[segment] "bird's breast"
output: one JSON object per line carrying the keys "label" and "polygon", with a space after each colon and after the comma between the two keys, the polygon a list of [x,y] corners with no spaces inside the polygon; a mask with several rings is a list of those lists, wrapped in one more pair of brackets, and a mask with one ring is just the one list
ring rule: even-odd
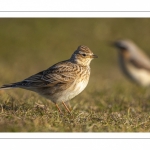
{"label": "bird's breast", "polygon": [[57,102],[66,101],[70,100],[82,92],[86,87],[89,81],[89,76],[91,75],[87,74],[82,74],[82,76],[78,78],[78,76],[76,79],[69,88],[61,92],[61,96],[57,97],[57,99],[58,97]]}
{"label": "bird's breast", "polygon": [[81,93],[86,87],[88,83],[89,79],[89,77],[86,77],[86,78],[82,80],[78,80],[75,82],[74,83],[68,90],[67,94],[68,96],[67,100],[69,100]]}

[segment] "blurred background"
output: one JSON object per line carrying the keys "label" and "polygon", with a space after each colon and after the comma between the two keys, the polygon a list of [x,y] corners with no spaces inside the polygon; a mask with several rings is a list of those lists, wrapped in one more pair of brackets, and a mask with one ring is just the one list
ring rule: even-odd
{"label": "blurred background", "polygon": [[[101,84],[108,81],[110,85],[111,84],[124,80],[120,71],[118,67],[117,60],[117,54],[116,49],[111,46],[111,42],[112,42],[120,38],[127,38],[132,40],[140,47],[145,50],[146,53],[150,55],[149,37],[150,29],[150,19],[142,18],[132,18],[128,19],[124,18],[61,18],[36,18],[24,19],[20,18],[2,19],[1,17],[0,22],[0,73],[1,77],[0,84],[18,81],[23,79],[39,71],[46,69],[50,66],[59,61],[64,60],[69,58],[73,52],[79,45],[83,44],[88,46],[99,58],[95,60],[91,63],[92,72],[91,77],[91,87],[93,82],[97,83],[97,79],[101,80]],[[99,88],[103,87],[98,84]]]}

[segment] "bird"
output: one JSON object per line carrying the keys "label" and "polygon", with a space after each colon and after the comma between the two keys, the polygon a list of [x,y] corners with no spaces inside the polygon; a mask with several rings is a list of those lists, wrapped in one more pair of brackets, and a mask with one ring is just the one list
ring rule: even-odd
{"label": "bird", "polygon": [[90,73],[90,64],[92,59],[94,58],[98,58],[98,56],[94,54],[93,53],[90,49],[90,48],[84,45],[80,45],[73,53],[70,58],[70,59],[59,62],[53,65],[47,69],[42,71],[27,78],[23,80],[22,81],[4,85],[0,87],[1,91],[2,89],[19,88],[29,90],[35,92],[53,102],[56,106],[59,112],[62,113],[61,109],[59,108],[58,103],[62,103],[67,111],[71,114],[70,110],[65,103],[73,98],[83,91],[86,87],[89,81]]}
{"label": "bird", "polygon": [[113,42],[113,47],[114,45],[117,49],[118,55],[119,62],[118,60],[121,69],[124,75],[129,79],[138,85],[145,87],[148,87],[150,84],[150,59],[132,40],[126,39],[120,39]]}

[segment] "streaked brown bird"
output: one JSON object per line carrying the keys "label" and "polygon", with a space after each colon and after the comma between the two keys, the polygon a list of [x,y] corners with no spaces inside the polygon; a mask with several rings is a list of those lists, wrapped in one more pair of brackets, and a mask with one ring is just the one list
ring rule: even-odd
{"label": "streaked brown bird", "polygon": [[75,51],[72,55],[70,59],[63,61],[60,62],[55,64],[49,68],[36,74],[29,77],[22,81],[14,83],[3,85],[0,89],[19,88],[30,90],[35,92],[39,94],[52,101],[56,106],[60,112],[62,112],[61,111],[58,105],[58,102],[61,102],[65,107],[67,111],[71,114],[71,112],[65,103],[65,102],[70,100],[76,96],[84,90],[87,85],[89,81],[90,73],[90,63],[93,58],[97,58],[97,56],[93,54],[93,53],[87,46],[81,45]]}
{"label": "streaked brown bird", "polygon": [[142,86],[149,86],[150,84],[150,61],[149,57],[145,54],[144,53],[137,45],[130,40],[116,40],[118,41],[114,42],[114,46],[118,49],[118,52],[119,64],[122,71],[128,78],[136,83],[137,83]]}

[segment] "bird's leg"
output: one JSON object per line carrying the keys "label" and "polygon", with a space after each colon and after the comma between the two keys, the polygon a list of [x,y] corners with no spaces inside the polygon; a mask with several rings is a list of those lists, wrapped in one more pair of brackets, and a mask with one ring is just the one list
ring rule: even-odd
{"label": "bird's leg", "polygon": [[70,114],[71,116],[71,112],[67,106],[64,102],[63,100],[62,103],[66,109]]}
{"label": "bird's leg", "polygon": [[71,105],[68,100],[67,103],[65,103],[68,107],[71,112],[72,109]]}
{"label": "bird's leg", "polygon": [[57,103],[55,104],[60,113],[62,114],[62,112]]}

